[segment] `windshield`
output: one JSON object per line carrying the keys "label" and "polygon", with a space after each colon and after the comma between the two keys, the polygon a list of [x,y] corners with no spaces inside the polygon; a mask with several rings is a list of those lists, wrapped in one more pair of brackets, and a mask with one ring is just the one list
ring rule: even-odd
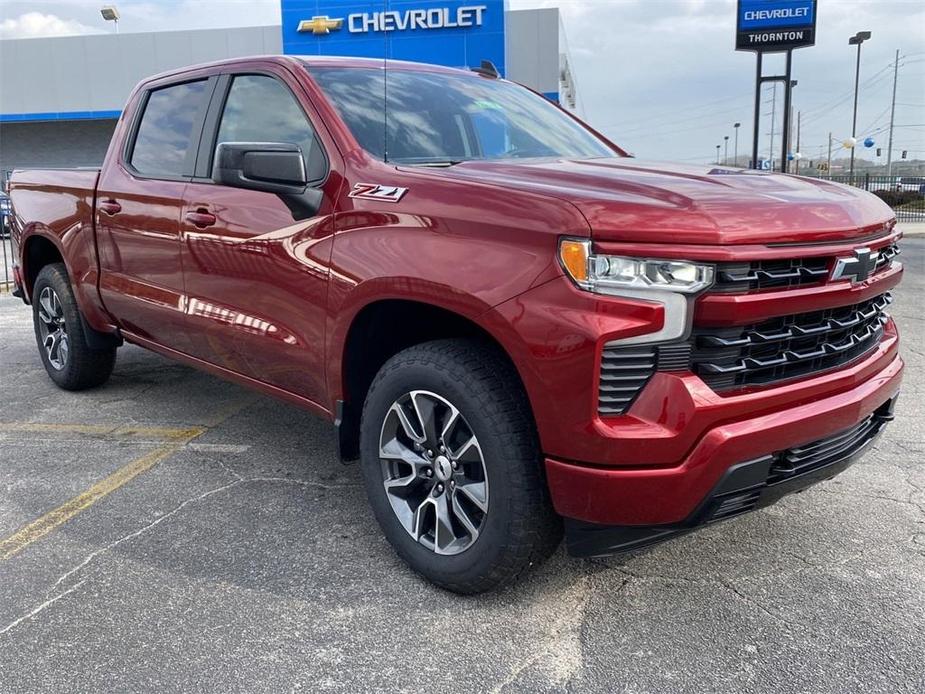
{"label": "windshield", "polygon": [[[592,158],[617,156],[614,150],[544,98],[510,82],[473,76],[389,69],[386,93],[383,70],[374,68],[318,67],[310,69],[311,75],[332,102],[362,147],[376,157],[392,162],[409,164],[448,163],[479,159],[506,159],[530,157]],[[388,124],[386,129],[384,103],[387,94]]]}

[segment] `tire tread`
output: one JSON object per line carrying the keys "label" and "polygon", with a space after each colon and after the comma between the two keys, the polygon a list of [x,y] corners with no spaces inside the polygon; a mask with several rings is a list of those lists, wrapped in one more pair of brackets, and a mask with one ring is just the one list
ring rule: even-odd
{"label": "tire tread", "polygon": [[[367,406],[375,395],[377,389],[394,374],[409,367],[418,366],[440,370],[459,382],[465,382],[468,389],[496,424],[495,434],[500,437],[502,446],[511,453],[506,460],[504,484],[511,490],[511,523],[506,536],[508,540],[498,554],[500,558],[487,573],[475,579],[457,581],[428,577],[432,581],[451,591],[467,594],[487,591],[515,581],[532,566],[546,559],[560,543],[562,532],[561,518],[553,511],[545,478],[538,437],[530,407],[519,378],[509,360],[494,346],[475,339],[443,339],[420,344],[404,350],[386,363],[374,380],[367,397]],[[368,412],[364,406],[364,422]]]}

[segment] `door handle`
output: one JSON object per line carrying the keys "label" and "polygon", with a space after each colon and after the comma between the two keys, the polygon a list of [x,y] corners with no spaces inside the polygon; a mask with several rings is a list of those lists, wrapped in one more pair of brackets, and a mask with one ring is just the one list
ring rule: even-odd
{"label": "door handle", "polygon": [[185,214],[185,219],[198,228],[203,228],[214,225],[217,221],[215,215],[204,211],[190,211]]}
{"label": "door handle", "polygon": [[106,200],[98,203],[98,208],[103,212],[111,216],[116,214],[120,212],[122,208],[120,204],[114,200]]}

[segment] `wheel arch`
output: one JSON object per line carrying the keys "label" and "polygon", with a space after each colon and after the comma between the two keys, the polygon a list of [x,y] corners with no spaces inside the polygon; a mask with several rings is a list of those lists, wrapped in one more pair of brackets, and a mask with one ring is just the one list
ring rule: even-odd
{"label": "wheel arch", "polygon": [[350,321],[337,363],[341,368],[331,384],[335,400],[336,421],[339,453],[342,460],[355,460],[359,453],[359,423],[366,394],[380,368],[394,355],[412,346],[438,339],[465,338],[478,340],[494,348],[511,364],[526,397],[523,377],[502,341],[475,318],[438,305],[417,300],[388,298],[370,302],[357,311]]}
{"label": "wheel arch", "polygon": [[70,280],[70,271],[64,254],[56,239],[48,235],[37,232],[25,237],[22,242],[21,260],[23,265],[22,274],[26,296],[31,300],[36,279],[43,268],[50,264],[59,263],[63,264]]}

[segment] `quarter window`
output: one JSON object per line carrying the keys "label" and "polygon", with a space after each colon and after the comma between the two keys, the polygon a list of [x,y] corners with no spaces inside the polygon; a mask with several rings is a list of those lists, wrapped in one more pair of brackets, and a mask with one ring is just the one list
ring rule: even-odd
{"label": "quarter window", "polygon": [[321,179],[325,172],[325,161],[314,132],[303,111],[288,88],[276,79],[263,75],[242,75],[234,78],[226,101],[216,142],[269,142],[295,144],[301,148],[308,178],[312,181]]}
{"label": "quarter window", "polygon": [[194,154],[198,143],[198,133],[194,133],[194,128],[200,121],[205,104],[207,80],[176,85],[155,90],[150,93],[138,129],[130,161],[131,165],[140,173],[153,176],[183,176],[192,174]]}

